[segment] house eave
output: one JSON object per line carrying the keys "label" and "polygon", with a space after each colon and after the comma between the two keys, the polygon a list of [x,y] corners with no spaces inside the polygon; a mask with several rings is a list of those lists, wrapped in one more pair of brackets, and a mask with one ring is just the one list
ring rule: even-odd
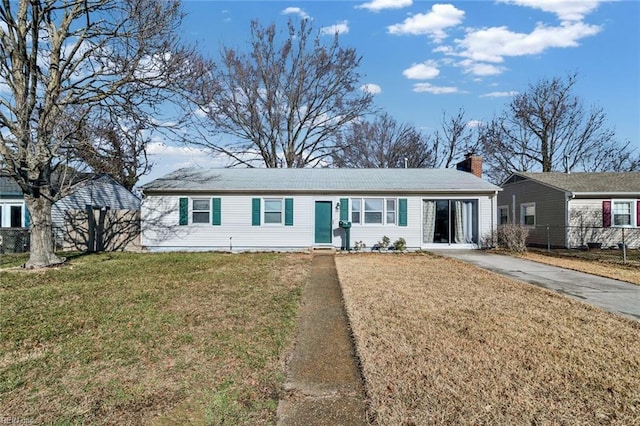
{"label": "house eave", "polygon": [[270,195],[277,194],[300,195],[341,195],[364,194],[399,194],[416,195],[435,194],[439,195],[448,194],[462,194],[467,195],[471,194],[494,195],[503,190],[502,188],[494,189],[404,189],[400,188],[394,189],[351,189],[311,190],[274,189],[265,190],[255,189],[239,190],[217,189],[213,188],[209,189],[179,189],[173,188],[164,190],[160,189],[150,190],[149,189],[142,191],[145,196],[155,195],[198,194],[235,194],[239,195],[266,194]]}
{"label": "house eave", "polygon": [[572,198],[613,198],[611,197],[620,198],[640,198],[640,192],[570,192]]}

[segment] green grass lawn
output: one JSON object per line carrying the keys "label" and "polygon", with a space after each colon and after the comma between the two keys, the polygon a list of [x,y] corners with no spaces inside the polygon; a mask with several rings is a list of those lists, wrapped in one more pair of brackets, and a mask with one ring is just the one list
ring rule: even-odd
{"label": "green grass lawn", "polygon": [[[113,253],[73,257],[65,267],[38,271],[6,270],[0,272],[0,415],[30,420],[37,424],[134,424],[270,424],[275,422],[275,413],[284,377],[284,355],[291,344],[301,289],[307,274],[310,259],[308,255],[183,253],[147,254]],[[2,263],[5,268],[25,261],[5,258]]]}

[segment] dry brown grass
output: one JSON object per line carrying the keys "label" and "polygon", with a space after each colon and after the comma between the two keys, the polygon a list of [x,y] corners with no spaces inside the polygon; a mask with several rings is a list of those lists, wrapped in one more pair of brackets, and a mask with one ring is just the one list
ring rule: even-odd
{"label": "dry brown grass", "polygon": [[516,282],[456,260],[423,255],[351,255],[337,257],[336,262],[367,388],[372,422],[380,425],[401,424],[606,424],[630,425],[640,422],[640,324],[597,309],[536,287]]}
{"label": "dry brown grass", "polygon": [[640,262],[634,260],[632,264],[624,265],[620,261],[616,262],[604,261],[596,259],[590,259],[578,257],[577,255],[547,254],[535,251],[529,251],[519,256],[527,259],[551,265],[588,273],[640,285]]}
{"label": "dry brown grass", "polygon": [[301,288],[309,271],[309,255],[184,253],[144,254],[116,253],[77,257],[68,266],[31,273],[0,270],[0,416],[41,424],[273,424],[284,377],[284,353],[291,344]]}

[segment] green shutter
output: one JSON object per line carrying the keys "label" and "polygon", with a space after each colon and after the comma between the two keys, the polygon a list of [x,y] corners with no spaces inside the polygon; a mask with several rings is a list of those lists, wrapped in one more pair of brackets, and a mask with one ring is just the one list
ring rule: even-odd
{"label": "green shutter", "polygon": [[259,198],[253,198],[252,201],[252,226],[260,226],[261,220],[260,221],[261,211],[261,199]]}
{"label": "green shutter", "polygon": [[402,198],[398,200],[399,206],[398,205],[399,210],[398,215],[398,226],[407,226],[407,199]]}
{"label": "green shutter", "polygon": [[188,223],[188,198],[186,197],[181,197],[179,201],[179,225],[187,225]]}
{"label": "green shutter", "polygon": [[212,225],[221,225],[221,198],[212,198]]}
{"label": "green shutter", "polygon": [[294,202],[293,198],[286,198],[285,201],[285,226],[293,226],[293,206]]}
{"label": "green shutter", "polygon": [[349,221],[349,199],[347,198],[341,198],[340,201],[340,220],[343,221]]}
{"label": "green shutter", "polygon": [[30,213],[25,204],[24,209],[24,226],[25,228],[29,228],[30,226]]}

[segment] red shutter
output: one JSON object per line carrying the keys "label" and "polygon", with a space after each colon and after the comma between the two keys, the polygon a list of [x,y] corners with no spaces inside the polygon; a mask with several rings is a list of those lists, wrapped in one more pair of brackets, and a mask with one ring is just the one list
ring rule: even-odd
{"label": "red shutter", "polygon": [[603,222],[603,227],[611,227],[611,202],[610,200],[606,200],[602,202]]}
{"label": "red shutter", "polygon": [[637,201],[636,216],[637,216],[636,223],[636,227],[640,227],[640,200]]}

